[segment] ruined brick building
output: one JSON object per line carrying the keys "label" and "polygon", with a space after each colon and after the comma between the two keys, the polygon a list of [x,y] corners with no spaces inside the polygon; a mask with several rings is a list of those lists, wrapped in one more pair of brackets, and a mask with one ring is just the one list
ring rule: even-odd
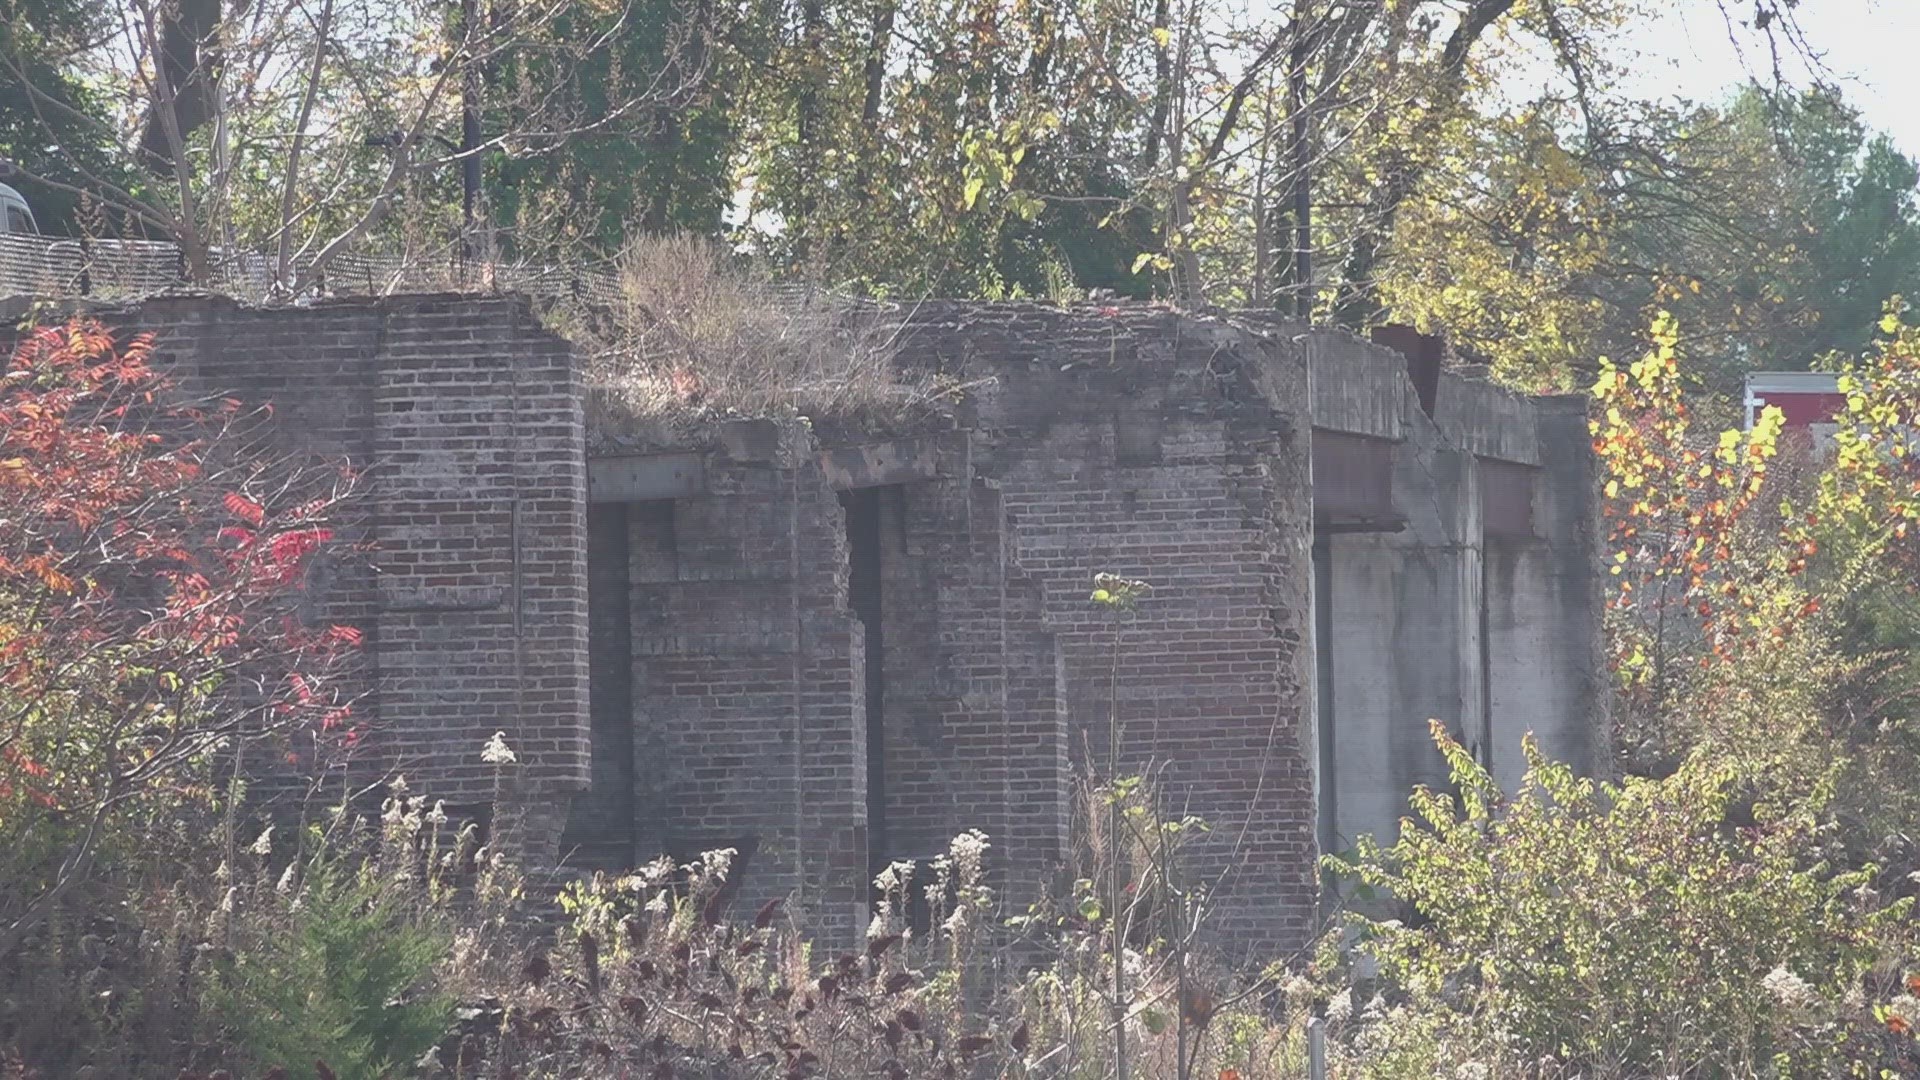
{"label": "ruined brick building", "polygon": [[[543,858],[603,867],[723,846],[742,851],[746,897],[784,896],[818,934],[845,938],[865,922],[873,867],[936,854],[959,829],[987,831],[997,882],[1012,903],[1044,886],[1066,855],[1077,773],[1117,716],[1129,770],[1157,768],[1167,805],[1211,822],[1190,872],[1218,882],[1222,926],[1251,942],[1295,944],[1311,932],[1320,894],[1314,857],[1367,830],[1391,830],[1414,783],[1445,780],[1425,725],[1440,718],[1506,780],[1518,775],[1521,735],[1534,730],[1549,753],[1591,768],[1603,760],[1597,543],[1591,456],[1579,399],[1521,397],[1442,369],[1428,342],[1408,337],[1400,350],[1276,320],[1009,304],[924,304],[905,315],[901,363],[948,371],[976,387],[944,423],[846,443],[801,420],[730,421],[685,446],[624,450],[620,432],[588,432],[580,370],[570,350],[515,299],[433,296],[255,309],[209,297],[160,298],[109,313],[120,325],[157,332],[161,356],[185,383],[273,402],[289,439],[369,464],[374,480],[359,527],[377,548],[373,573],[322,574],[309,588],[366,630],[367,700],[382,758],[404,766],[415,789],[477,804],[494,799],[496,778],[478,749],[498,729],[520,755],[503,795]],[[1148,599],[1122,621],[1087,600],[1098,571],[1149,581]]]}

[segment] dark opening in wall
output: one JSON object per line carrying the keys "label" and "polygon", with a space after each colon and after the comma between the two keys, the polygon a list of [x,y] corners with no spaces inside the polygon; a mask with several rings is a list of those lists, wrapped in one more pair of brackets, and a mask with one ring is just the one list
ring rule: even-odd
{"label": "dark opening in wall", "polygon": [[625,869],[635,862],[635,774],[629,525],[629,503],[589,503],[587,526],[589,693],[591,752],[591,785],[589,791],[574,798],[560,849],[569,865],[597,869]]}
{"label": "dark opening in wall", "polygon": [[885,685],[882,572],[881,509],[884,488],[876,487],[845,491],[841,497],[845,512],[850,565],[849,606],[864,628],[864,642],[868,861],[870,878],[887,866],[886,793],[884,704]]}
{"label": "dark opening in wall", "polygon": [[1318,753],[1318,842],[1321,852],[1339,851],[1336,823],[1337,801],[1334,729],[1335,717],[1333,650],[1332,536],[1326,528],[1315,528],[1311,550],[1313,587],[1316,728]]}
{"label": "dark opening in wall", "polygon": [[1533,507],[1538,469],[1530,466],[1480,457],[1477,462],[1480,482],[1481,516],[1486,535],[1491,538],[1530,540],[1535,538]]}
{"label": "dark opening in wall", "polygon": [[1394,509],[1392,490],[1396,444],[1388,440],[1315,429],[1312,434],[1313,476],[1312,496],[1316,533],[1328,531],[1319,525],[1338,526],[1341,531],[1366,531],[1395,528],[1402,518]]}

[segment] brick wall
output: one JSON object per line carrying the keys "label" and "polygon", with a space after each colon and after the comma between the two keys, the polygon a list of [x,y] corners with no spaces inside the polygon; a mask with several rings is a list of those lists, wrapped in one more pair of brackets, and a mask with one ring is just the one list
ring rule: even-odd
{"label": "brick wall", "polygon": [[[532,857],[608,867],[727,846],[740,850],[742,903],[783,895],[810,930],[832,944],[855,940],[865,924],[870,871],[889,859],[932,857],[962,828],[989,832],[995,881],[1016,910],[1068,863],[1077,783],[1104,777],[1109,717],[1121,722],[1122,773],[1153,772],[1164,812],[1207,819],[1182,872],[1215,885],[1219,939],[1263,949],[1300,944],[1316,925],[1316,770],[1327,794],[1402,751],[1401,728],[1425,722],[1396,703],[1368,713],[1354,681],[1324,747],[1315,722],[1312,431],[1383,442],[1393,513],[1413,516],[1409,537],[1456,557],[1479,539],[1425,526],[1414,512],[1479,512],[1472,482],[1447,483],[1440,464],[1495,460],[1541,471],[1533,493],[1494,515],[1538,521],[1530,573],[1525,608],[1487,610],[1495,646],[1484,650],[1467,613],[1427,637],[1435,676],[1391,651],[1352,647],[1327,672],[1472,698],[1501,716],[1547,698],[1482,693],[1485,664],[1567,673],[1554,721],[1568,738],[1594,728],[1590,465],[1573,411],[1539,415],[1558,455],[1532,460],[1532,405],[1442,379],[1439,425],[1429,422],[1392,355],[1347,339],[1157,310],[927,303],[909,312],[902,363],[944,371],[976,388],[949,423],[913,437],[824,451],[806,421],[730,422],[668,455],[622,462],[588,514],[588,461],[574,357],[514,299],[434,297],[344,301],[268,311],[190,296],[107,312],[120,325],[159,332],[161,357],[190,388],[274,402],[284,444],[366,466],[373,482],[344,538],[373,541],[371,562],[324,564],[312,584],[317,612],[366,629],[363,713],[378,725],[370,763],[407,769],[419,789],[455,802],[492,800],[497,778],[477,752],[500,729],[522,759],[507,777],[508,814],[535,829]],[[1094,574],[1143,578],[1153,592],[1122,621],[1087,600]],[[1379,618],[1340,618],[1362,593],[1332,590],[1324,655],[1359,626],[1400,626],[1409,603],[1384,603]],[[1381,593],[1436,592],[1397,559]],[[1524,627],[1566,624],[1544,666]],[[1328,580],[1362,539],[1329,543]],[[1476,560],[1458,594],[1485,603]]]}
{"label": "brick wall", "polygon": [[487,801],[495,794],[495,772],[479,761],[479,749],[495,730],[503,731],[522,762],[507,779],[512,798],[552,802],[587,783],[584,434],[580,380],[568,345],[542,329],[518,300],[427,296],[331,301],[300,308],[255,309],[211,297],[174,297],[96,312],[117,329],[156,334],[156,359],[189,394],[223,394],[275,407],[274,439],[286,451],[328,459],[345,458],[367,475],[366,495],[348,513],[340,541],[371,541],[369,556],[323,558],[311,581],[314,614],[363,628],[359,714],[373,728],[363,765],[411,773],[415,788],[454,803]]}
{"label": "brick wall", "polygon": [[[1312,931],[1316,902],[1310,663],[1308,448],[1303,361],[1267,335],[1218,322],[1144,311],[1116,318],[1023,305],[924,305],[914,311],[904,359],[983,384],[952,431],[818,458],[810,428],[795,423],[748,438],[739,424],[679,467],[696,480],[673,497],[632,504],[628,548],[636,772],[635,848],[689,857],[707,847],[738,847],[746,856],[741,891],[749,899],[794,892],[817,933],[840,940],[863,916],[866,873],[892,859],[937,856],[957,831],[980,827],[992,840],[991,866],[1008,908],[1019,911],[1066,864],[1077,780],[1106,774],[1107,763],[1080,750],[1105,745],[1113,626],[1086,600],[1095,572],[1147,578],[1156,591],[1120,633],[1124,772],[1157,771],[1165,810],[1210,820],[1185,869],[1196,880],[1219,881],[1220,930],[1242,945],[1298,944]],[[834,488],[850,494],[866,580],[857,606],[851,585],[849,516]],[[594,833],[593,808],[612,804],[597,795],[574,806],[578,833]],[[868,656],[878,665],[869,742]],[[622,475],[659,482],[665,471],[641,466]]]}
{"label": "brick wall", "polygon": [[1064,856],[1069,813],[1068,726],[1060,687],[1060,646],[1045,620],[1040,581],[1022,571],[1014,556],[1012,531],[998,485],[960,470],[957,476],[887,489],[882,503],[885,651],[883,856],[887,859],[927,859],[944,853],[952,836],[967,829],[983,829],[993,845],[1008,903],[1016,909],[1031,899]]}
{"label": "brick wall", "polygon": [[[1018,305],[924,305],[907,338],[911,361],[996,380],[979,394],[977,471],[995,483],[1004,514],[1008,561],[1037,584],[1043,623],[1057,638],[1063,661],[1068,747],[1081,774],[1103,774],[1108,716],[1122,723],[1122,773],[1156,772],[1167,812],[1200,815],[1213,826],[1191,851],[1188,880],[1219,881],[1217,931],[1241,945],[1297,944],[1311,934],[1318,890],[1314,866],[1309,571],[1310,504],[1304,379],[1299,358],[1265,336],[1220,322],[1147,312],[1115,316]],[[1120,625],[1087,599],[1099,571],[1147,580],[1154,592]],[[1015,866],[1041,852],[1021,841],[1007,857]],[[1116,634],[1119,654],[1116,695],[1107,692]]]}

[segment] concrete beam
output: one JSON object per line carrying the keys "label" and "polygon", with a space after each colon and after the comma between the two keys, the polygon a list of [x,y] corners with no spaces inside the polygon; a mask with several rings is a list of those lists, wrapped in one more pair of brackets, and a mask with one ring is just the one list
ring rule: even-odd
{"label": "concrete beam", "polygon": [[1312,424],[1318,430],[1397,441],[1407,437],[1407,402],[1416,400],[1402,356],[1340,330],[1314,330],[1301,338],[1308,356]]}
{"label": "concrete beam", "polygon": [[705,493],[707,486],[703,456],[698,453],[683,453],[611,456],[591,458],[587,464],[588,502],[631,502],[685,497]]}
{"label": "concrete beam", "polygon": [[1536,429],[1536,401],[1488,382],[1465,379],[1448,373],[1440,378],[1435,422],[1449,442],[1482,458],[1531,466],[1541,465],[1540,447]]}
{"label": "concrete beam", "polygon": [[818,452],[817,461],[832,488],[846,490],[930,480],[943,476],[941,447],[936,440],[918,439],[836,448]]}
{"label": "concrete beam", "polygon": [[1326,530],[1330,526],[1342,526],[1337,531],[1398,531],[1405,526],[1405,516],[1397,510],[1393,495],[1393,475],[1398,444],[1385,440],[1316,429],[1312,433],[1313,514],[1316,529]]}

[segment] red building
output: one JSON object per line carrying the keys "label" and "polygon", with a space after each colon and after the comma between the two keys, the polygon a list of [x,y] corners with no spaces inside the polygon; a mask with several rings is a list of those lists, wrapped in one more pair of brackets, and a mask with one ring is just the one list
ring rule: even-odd
{"label": "red building", "polygon": [[1771,405],[1781,409],[1786,429],[1811,429],[1817,438],[1831,433],[1834,418],[1845,408],[1846,397],[1838,388],[1838,372],[1749,372],[1746,377],[1744,401],[1744,426],[1750,429],[1764,407]]}

